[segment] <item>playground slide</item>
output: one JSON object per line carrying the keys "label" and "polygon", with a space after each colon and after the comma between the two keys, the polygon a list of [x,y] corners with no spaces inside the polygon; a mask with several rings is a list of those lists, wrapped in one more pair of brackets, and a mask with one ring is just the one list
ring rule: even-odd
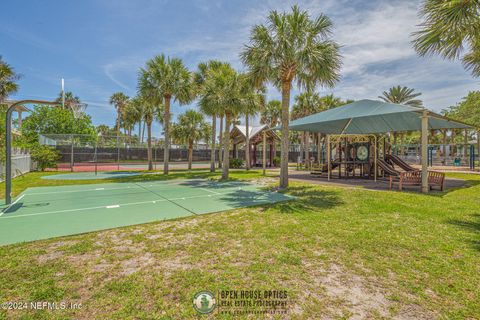
{"label": "playground slide", "polygon": [[385,174],[392,176],[399,176],[400,173],[392,168],[387,162],[382,159],[377,159],[377,165],[383,170]]}
{"label": "playground slide", "polygon": [[395,155],[387,154],[386,156],[386,160],[389,161],[393,162],[393,163],[401,168],[406,171],[415,171],[416,169],[411,166],[402,159],[399,157]]}

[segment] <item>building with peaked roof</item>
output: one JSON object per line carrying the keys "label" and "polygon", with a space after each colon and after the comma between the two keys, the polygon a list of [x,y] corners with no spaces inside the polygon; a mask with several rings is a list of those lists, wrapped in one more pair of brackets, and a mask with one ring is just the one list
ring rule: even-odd
{"label": "building with peaked roof", "polygon": [[[263,148],[258,148],[259,145],[263,144],[263,136],[265,133],[266,147],[266,166],[270,167],[274,166],[273,160],[276,152],[275,144],[280,140],[277,134],[266,125],[262,125],[258,126],[250,126],[249,129],[250,153],[250,163],[251,167],[260,166],[262,165],[263,157],[261,153]],[[239,158],[239,149],[246,144],[246,126],[242,125],[235,125],[230,132],[230,136],[233,146],[233,158]]]}

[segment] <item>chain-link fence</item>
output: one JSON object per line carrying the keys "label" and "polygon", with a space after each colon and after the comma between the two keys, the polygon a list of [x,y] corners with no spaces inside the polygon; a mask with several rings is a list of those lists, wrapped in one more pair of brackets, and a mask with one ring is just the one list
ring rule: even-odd
{"label": "chain-link fence", "polygon": [[[126,136],[102,136],[82,135],[74,134],[70,135],[56,134],[42,134],[39,139],[41,144],[50,146],[56,150],[59,155],[58,164],[59,169],[75,171],[93,171],[94,169],[103,170],[146,170],[148,167],[148,148],[146,143],[138,143]],[[194,146],[193,153],[193,159],[194,167],[207,167],[210,160],[211,151],[204,145],[199,144]],[[169,160],[173,165],[188,162],[188,150],[185,146],[172,145]],[[163,164],[164,156],[164,147],[155,143],[152,147],[152,159],[155,170],[159,164]]]}

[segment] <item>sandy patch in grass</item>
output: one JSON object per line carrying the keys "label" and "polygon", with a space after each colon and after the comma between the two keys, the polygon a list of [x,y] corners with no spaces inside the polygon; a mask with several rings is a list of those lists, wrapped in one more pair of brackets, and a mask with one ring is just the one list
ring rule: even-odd
{"label": "sandy patch in grass", "polygon": [[[314,264],[304,263],[309,274],[310,282],[305,288],[303,292],[304,297],[311,296],[320,301],[330,300],[332,303],[327,306],[327,313],[334,318],[341,318],[347,316],[348,319],[364,319],[381,318],[404,319],[436,319],[435,315],[428,311],[423,309],[416,305],[399,305],[395,302],[388,299],[388,292],[374,279],[365,278],[344,270],[340,265],[333,264],[328,268],[320,267]],[[300,315],[303,313],[302,306],[295,305],[292,312]]]}

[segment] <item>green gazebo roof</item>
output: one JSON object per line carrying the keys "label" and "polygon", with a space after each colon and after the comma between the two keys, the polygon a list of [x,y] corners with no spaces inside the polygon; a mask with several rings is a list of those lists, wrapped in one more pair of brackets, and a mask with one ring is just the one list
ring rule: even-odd
{"label": "green gazebo roof", "polygon": [[[367,134],[391,132],[414,131],[421,131],[421,119],[422,113],[426,109],[365,99],[295,120],[290,122],[289,128],[292,130],[316,132],[328,134]],[[429,129],[464,129],[472,127],[464,123],[452,120],[428,110],[429,119]]]}

